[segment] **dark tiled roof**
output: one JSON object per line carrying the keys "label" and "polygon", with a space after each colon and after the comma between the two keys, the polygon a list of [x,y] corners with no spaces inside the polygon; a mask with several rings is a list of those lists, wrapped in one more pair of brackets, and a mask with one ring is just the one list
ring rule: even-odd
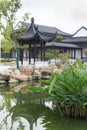
{"label": "dark tiled roof", "polygon": [[[24,34],[19,37],[18,40],[23,42],[24,40],[24,42],[27,41],[32,41],[37,40],[39,43],[39,41],[48,42],[52,41],[56,36],[57,32],[56,34],[56,29],[51,31],[50,29],[51,32],[48,33],[41,30],[40,30],[38,26],[34,24],[34,18],[31,19],[31,24],[29,25],[28,23],[26,26],[27,29],[25,33],[24,31]],[[13,33],[18,33],[18,30],[17,30]]]}
{"label": "dark tiled roof", "polygon": [[61,43],[53,42],[49,42],[51,43],[46,43],[47,48],[48,47],[52,46],[53,47],[58,47],[65,48],[63,47],[68,48],[76,48],[80,49],[81,47],[79,45],[67,43],[63,43],[59,42]]}
{"label": "dark tiled roof", "polygon": [[[57,34],[65,36],[73,36],[71,34],[64,32],[60,30],[55,27],[52,27],[43,25],[39,25],[35,24],[37,27],[38,25],[38,30],[39,30],[46,33],[53,33],[57,32]],[[30,27],[30,23],[26,23],[27,27]]]}
{"label": "dark tiled roof", "polygon": [[[52,34],[56,32],[59,36],[60,35],[68,37],[73,36],[71,34],[64,32],[59,29],[55,28],[57,27],[52,27],[48,26],[35,24],[35,25],[38,29],[40,32],[47,33],[52,33]],[[23,22],[19,22],[14,28],[14,32],[17,32],[18,34],[19,30],[15,28],[21,23]],[[25,23],[27,30],[30,28],[31,24],[32,23]]]}
{"label": "dark tiled roof", "polygon": [[62,40],[62,42],[69,43],[78,43],[79,42],[80,43],[87,42],[87,37],[71,37],[73,38],[69,38]]}

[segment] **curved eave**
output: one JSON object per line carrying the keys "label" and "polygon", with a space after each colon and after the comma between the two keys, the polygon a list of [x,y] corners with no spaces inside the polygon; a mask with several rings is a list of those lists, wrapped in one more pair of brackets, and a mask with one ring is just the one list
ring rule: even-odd
{"label": "curved eave", "polygon": [[33,41],[33,40],[45,42],[49,42],[53,40],[56,36],[57,33],[55,32],[54,34],[48,33],[40,32],[36,26],[31,25],[31,27],[17,40],[22,41]]}
{"label": "curved eave", "polygon": [[53,40],[56,36],[57,33],[52,34],[48,33],[45,33],[38,31],[38,36],[40,39],[41,40],[44,42],[49,42]]}

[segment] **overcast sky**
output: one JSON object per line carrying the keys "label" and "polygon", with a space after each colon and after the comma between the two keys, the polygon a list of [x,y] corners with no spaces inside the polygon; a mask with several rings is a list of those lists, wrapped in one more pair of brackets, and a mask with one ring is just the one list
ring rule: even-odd
{"label": "overcast sky", "polygon": [[[23,14],[27,12],[31,13],[30,18],[33,17],[35,18],[35,23],[37,24],[51,26],[56,27],[61,30],[68,33],[73,33],[78,30],[81,26],[83,26],[87,27],[87,0],[21,0],[22,6],[22,7],[18,12],[17,17],[19,17],[23,15]],[[30,23],[30,20],[29,21]]]}

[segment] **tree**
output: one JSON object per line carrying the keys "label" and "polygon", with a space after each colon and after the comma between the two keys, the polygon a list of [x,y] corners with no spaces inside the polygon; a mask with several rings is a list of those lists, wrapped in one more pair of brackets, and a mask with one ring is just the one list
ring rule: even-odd
{"label": "tree", "polygon": [[[22,4],[21,4],[20,0],[1,0],[0,3],[0,28],[1,32],[0,32],[3,37],[1,41],[2,46],[2,50],[5,52],[10,52],[13,47],[17,49],[18,45],[17,47],[17,38],[15,34],[14,39],[13,41],[10,36],[11,35],[13,31],[13,27],[16,22],[17,19],[16,16],[17,11],[21,8]],[[25,25],[24,27],[24,23],[29,17],[29,13],[26,13],[22,18],[21,26],[18,26],[20,30],[20,34],[22,34],[23,31],[24,33]]]}
{"label": "tree", "polygon": [[21,4],[20,0],[1,0],[0,3],[0,26],[2,30],[1,30],[3,34],[3,30],[5,29],[5,25],[10,25],[13,30],[13,24],[14,24],[16,19],[16,15],[17,11],[21,8],[22,4]]}
{"label": "tree", "polygon": [[13,25],[15,24],[16,18],[16,14],[18,10],[22,6],[20,2],[20,0],[1,0],[0,3],[0,28],[1,34],[3,37],[1,41],[2,45],[2,50],[5,52],[9,52],[10,51],[12,47],[12,42],[11,44],[12,41],[10,37],[10,35],[13,29]]}

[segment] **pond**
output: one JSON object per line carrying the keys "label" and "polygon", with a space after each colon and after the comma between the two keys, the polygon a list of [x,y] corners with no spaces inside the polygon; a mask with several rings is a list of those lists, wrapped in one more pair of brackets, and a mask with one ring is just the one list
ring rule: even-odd
{"label": "pond", "polygon": [[[4,86],[0,86],[0,130],[86,130],[87,128],[87,120],[79,119],[67,119],[63,117],[60,117],[53,109],[51,98],[44,92],[30,93],[28,91],[28,84],[20,84],[17,86],[10,86],[6,85]],[[22,89],[17,89],[17,88],[21,88]]]}

